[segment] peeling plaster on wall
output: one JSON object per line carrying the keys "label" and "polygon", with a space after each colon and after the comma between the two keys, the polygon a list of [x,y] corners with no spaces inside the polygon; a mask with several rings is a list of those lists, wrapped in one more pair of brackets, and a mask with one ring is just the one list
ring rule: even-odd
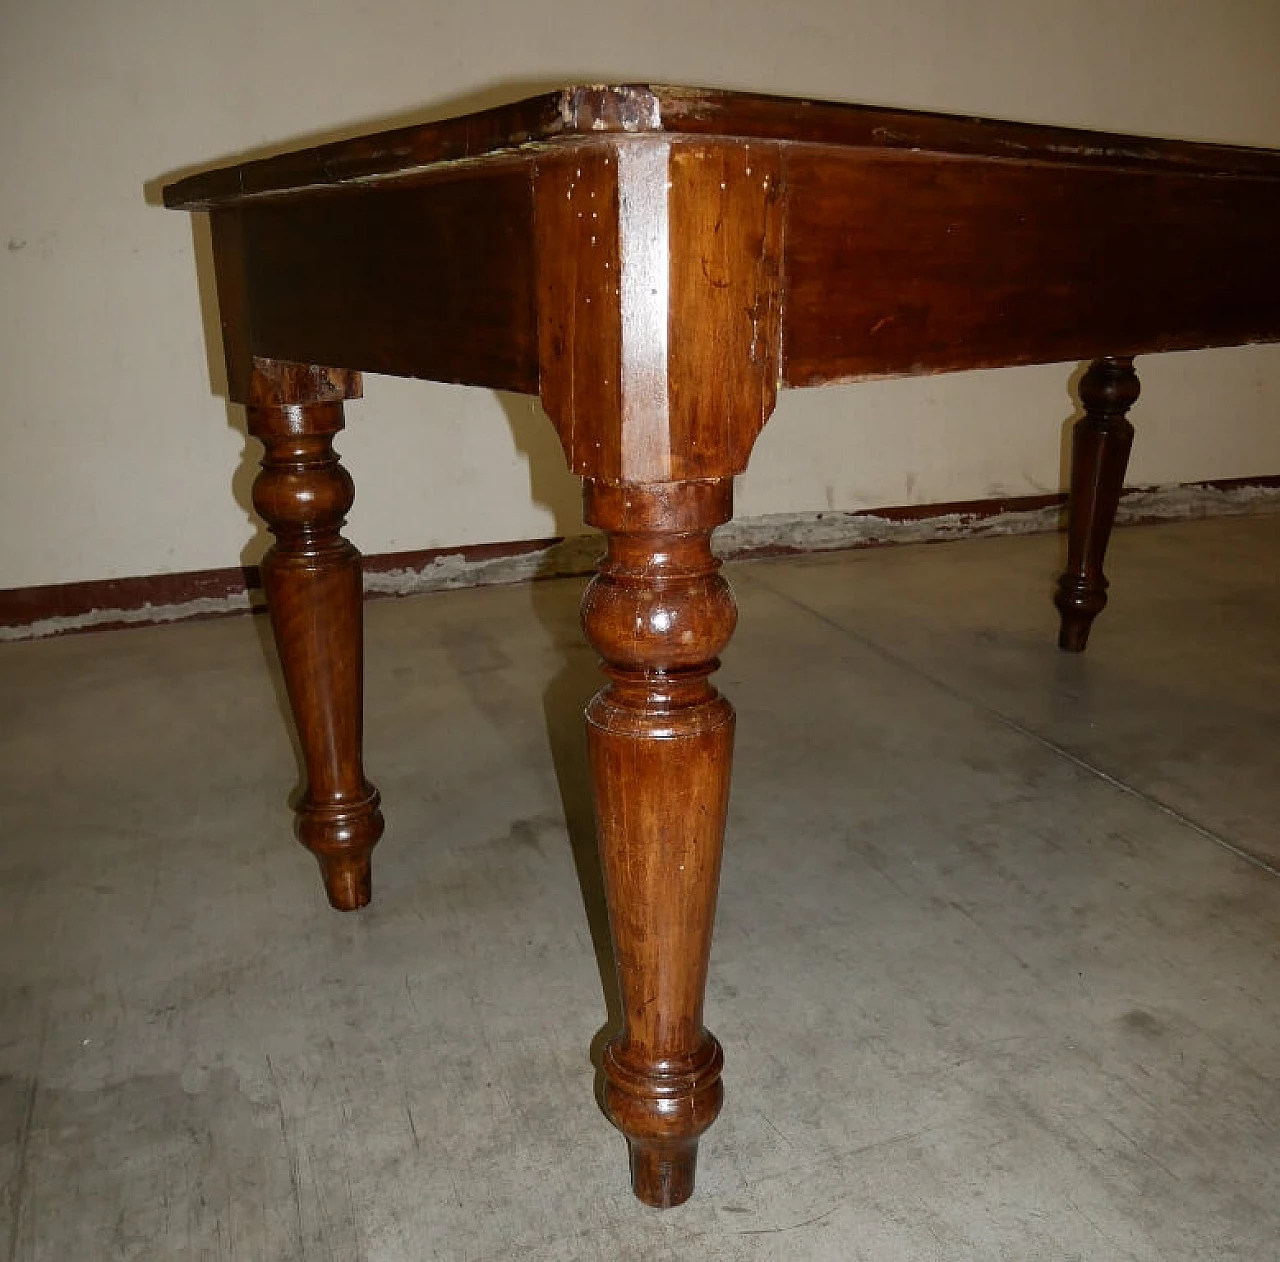
{"label": "peeling plaster on wall", "polygon": [[[968,513],[952,513],[906,520],[867,514],[830,513],[782,514],[730,522],[715,535],[717,552],[725,558],[765,550],[817,551],[875,545],[932,542],[958,538],[1050,532],[1058,529],[1065,509],[1055,506],[1029,511],[1012,511],[990,516]],[[1280,509],[1280,488],[1249,487],[1224,490],[1207,486],[1165,487],[1130,492],[1120,501],[1116,524],[1197,519]]]}
{"label": "peeling plaster on wall", "polygon": [[[992,516],[955,513],[903,520],[871,514],[835,513],[776,514],[731,521],[715,533],[716,553],[726,559],[767,552],[814,552],[891,544],[925,543],[963,538],[1052,532],[1060,526],[1063,510],[1057,506],[1029,511],[1011,511]],[[369,595],[402,596],[473,586],[502,584],[591,573],[604,548],[598,534],[571,537],[542,550],[509,557],[469,560],[461,553],[439,557],[423,568],[367,572],[364,588]],[[1280,487],[1250,486],[1226,489],[1196,485],[1131,491],[1120,502],[1116,524],[1186,520],[1280,510]],[[0,642],[36,639],[97,627],[162,623],[246,611],[261,604],[259,593],[235,593],[221,598],[203,598],[180,604],[94,610],[89,613],[0,629]]]}
{"label": "peeling plaster on wall", "polygon": [[419,569],[406,569],[367,573],[364,584],[366,593],[398,596],[470,586],[503,584],[542,578],[580,575],[592,572],[604,549],[600,534],[587,534],[568,538],[545,549],[516,556],[470,561],[462,554],[446,555]]}
{"label": "peeling plaster on wall", "polygon": [[222,597],[205,597],[178,604],[166,605],[146,604],[140,607],[124,609],[115,608],[97,609],[79,615],[51,618],[18,626],[0,627],[0,642],[38,639],[93,628],[115,627],[123,624],[150,625],[247,611],[262,603],[245,591]]}

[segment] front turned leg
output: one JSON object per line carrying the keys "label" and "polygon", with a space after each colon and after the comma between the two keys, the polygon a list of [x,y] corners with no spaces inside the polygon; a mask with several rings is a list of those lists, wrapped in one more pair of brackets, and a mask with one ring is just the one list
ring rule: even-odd
{"label": "front turned leg", "polygon": [[1059,647],[1076,653],[1085,650],[1092,622],[1106,604],[1108,582],[1103,573],[1103,563],[1121,493],[1134,432],[1126,414],[1138,397],[1140,388],[1131,357],[1107,357],[1093,361],[1082,379],[1079,392],[1086,413],[1073,427],[1069,513],[1068,566],[1058,581],[1055,602],[1061,614]]}
{"label": "front turned leg", "polygon": [[370,852],[384,831],[378,792],[364,778],[362,763],[362,591],[360,553],[339,531],[354,500],[354,484],[333,450],[333,438],[344,426],[342,396],[334,397],[333,373],[257,364],[248,412],[249,431],[265,444],[265,456],[253,489],[253,502],[276,539],[262,563],[263,583],[285,682],[304,757],[308,785],[297,808],[299,838],[318,858],[329,902],[340,911],[366,906],[371,896]]}
{"label": "front turned leg", "polygon": [[610,681],[586,709],[599,845],[624,1014],[622,1029],[604,1051],[605,1103],[611,1118],[628,1139],[635,1195],[648,1204],[663,1209],[686,1201],[693,1189],[698,1137],[712,1124],[722,1105],[722,1048],[701,1023],[726,812],[734,725],[734,709],[708,682],[736,623],[736,606],[710,547],[710,531],[731,516],[731,479],[629,486],[586,481],[586,520],[606,531],[608,552],[583,600],[583,624]]}

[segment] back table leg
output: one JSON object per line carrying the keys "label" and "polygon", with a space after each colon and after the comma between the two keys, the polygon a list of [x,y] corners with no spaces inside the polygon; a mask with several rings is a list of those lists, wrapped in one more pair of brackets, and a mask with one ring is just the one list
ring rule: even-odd
{"label": "back table leg", "polygon": [[1102,567],[1118,505],[1134,433],[1126,414],[1139,396],[1139,383],[1131,357],[1107,357],[1092,362],[1078,389],[1086,414],[1074,425],[1069,506],[1069,536],[1067,568],[1058,581],[1055,602],[1061,614],[1059,645],[1062,649],[1079,653],[1085,649],[1093,620],[1106,604],[1108,582]]}
{"label": "back table leg", "polygon": [[377,791],[365,780],[362,765],[362,593],[360,553],[339,531],[354,500],[354,484],[333,450],[333,439],[343,426],[343,398],[359,395],[358,375],[258,360],[249,386],[248,429],[267,449],[253,491],[254,504],[276,538],[262,565],[263,581],[282,669],[306,764],[307,786],[297,810],[300,840],[317,855],[330,904],[342,911],[367,905],[371,895],[370,853],[384,829]]}

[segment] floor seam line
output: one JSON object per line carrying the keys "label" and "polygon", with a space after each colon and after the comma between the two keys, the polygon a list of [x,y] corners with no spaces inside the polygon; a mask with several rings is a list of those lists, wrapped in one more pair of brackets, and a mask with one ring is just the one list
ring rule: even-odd
{"label": "floor seam line", "polygon": [[1162,800],[1114,775],[992,706],[959,690],[938,677],[900,657],[860,632],[846,626],[796,597],[764,582],[765,588],[898,667],[926,681],[936,688],[986,714],[1007,728],[1028,738],[1126,795],[1134,798],[1164,814],[1218,847],[1275,878],[1280,879],[1280,868],[1222,836]]}
{"label": "floor seam line", "polygon": [[1027,727],[1014,718],[982,703],[957,693],[957,697],[968,700],[1009,728],[1035,741],[1044,747],[1121,792],[1138,800],[1175,820],[1193,832],[1230,853],[1263,870],[1273,877],[1280,878],[1280,869],[1248,851],[1150,793],[1110,773],[1067,748]]}

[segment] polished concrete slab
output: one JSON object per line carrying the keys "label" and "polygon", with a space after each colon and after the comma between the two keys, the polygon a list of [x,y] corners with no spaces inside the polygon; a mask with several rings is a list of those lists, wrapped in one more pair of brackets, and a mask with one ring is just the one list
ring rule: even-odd
{"label": "polished concrete slab", "polygon": [[346,917],[326,909],[312,859],[290,841],[285,800],[299,777],[262,620],[239,619],[0,646],[0,1251],[7,1262],[188,1258],[421,1260],[942,1259],[1266,1260],[1280,1255],[1280,515],[1122,529],[1113,543],[1113,599],[1084,658],[1057,654],[1048,594],[1062,544],[1050,535],[869,551],[731,567],[743,617],[718,680],[740,709],[738,752],[707,1017],[727,1048],[727,1107],[705,1140],[695,1200],[663,1215],[631,1200],[623,1145],[594,1102],[592,1052],[617,1010],[591,835],[579,710],[598,677],[577,628],[578,582],[446,593],[369,605],[368,762],[389,816],[370,910]]}

